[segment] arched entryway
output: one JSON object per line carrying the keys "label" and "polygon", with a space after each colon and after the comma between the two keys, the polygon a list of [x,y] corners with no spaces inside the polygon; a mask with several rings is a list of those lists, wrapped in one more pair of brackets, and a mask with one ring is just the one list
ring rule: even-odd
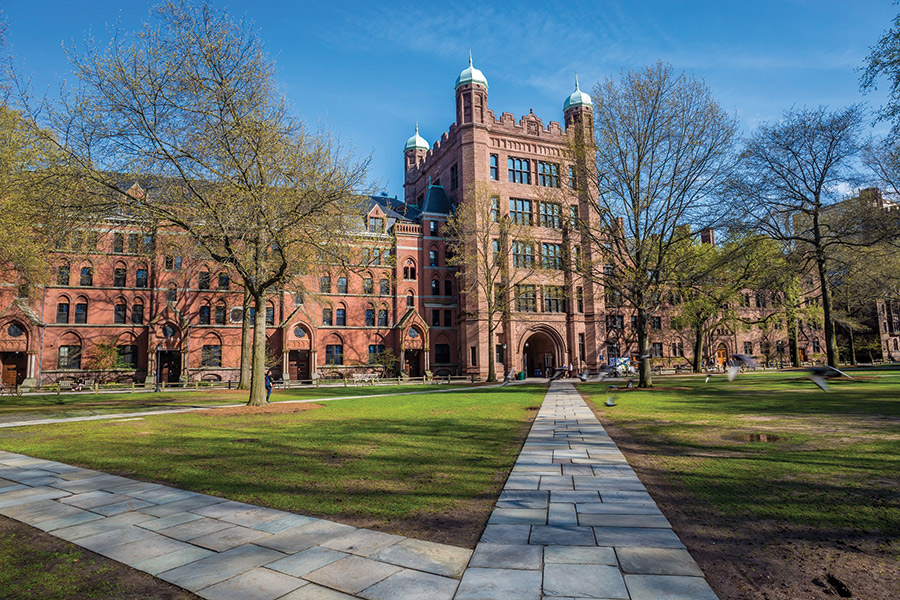
{"label": "arched entryway", "polygon": [[719,368],[723,370],[728,360],[728,353],[726,345],[724,343],[720,343],[717,348],[716,353],[716,363]]}
{"label": "arched entryway", "polygon": [[523,367],[527,376],[549,377],[557,366],[561,366],[562,358],[560,348],[548,332],[538,331],[527,336],[522,349]]}

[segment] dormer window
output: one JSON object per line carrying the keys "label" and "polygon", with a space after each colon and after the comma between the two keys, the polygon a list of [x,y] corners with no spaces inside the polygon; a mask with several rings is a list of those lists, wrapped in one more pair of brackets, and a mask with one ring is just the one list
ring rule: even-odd
{"label": "dormer window", "polygon": [[376,217],[372,216],[369,219],[368,231],[372,233],[382,233],[384,230],[384,219],[380,217]]}

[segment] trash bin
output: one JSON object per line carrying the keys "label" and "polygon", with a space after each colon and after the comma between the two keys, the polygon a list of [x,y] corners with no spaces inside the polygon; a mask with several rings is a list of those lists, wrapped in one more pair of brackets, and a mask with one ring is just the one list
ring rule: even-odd
{"label": "trash bin", "polygon": [[526,376],[524,375],[526,375],[524,371],[521,371],[517,373],[516,379],[520,381],[525,380]]}

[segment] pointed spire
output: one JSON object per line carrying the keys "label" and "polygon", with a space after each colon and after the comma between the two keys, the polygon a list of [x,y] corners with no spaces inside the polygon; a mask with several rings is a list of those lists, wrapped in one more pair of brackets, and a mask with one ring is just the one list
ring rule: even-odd
{"label": "pointed spire", "polygon": [[576,91],[580,91],[578,78],[577,71],[575,74],[575,89]]}
{"label": "pointed spire", "polygon": [[[419,132],[418,121],[416,121],[415,128],[415,134],[418,135],[419,135]],[[577,87],[577,81],[576,83],[576,89]]]}
{"label": "pointed spire", "polygon": [[469,52],[469,67],[472,67],[473,65],[472,51],[470,47]]}
{"label": "pointed spire", "polygon": [[469,53],[469,63],[467,68],[462,71],[456,81],[455,88],[456,90],[462,85],[469,83],[473,83],[481,85],[488,89],[487,81],[482,72],[474,67],[473,64],[472,50],[470,48]]}

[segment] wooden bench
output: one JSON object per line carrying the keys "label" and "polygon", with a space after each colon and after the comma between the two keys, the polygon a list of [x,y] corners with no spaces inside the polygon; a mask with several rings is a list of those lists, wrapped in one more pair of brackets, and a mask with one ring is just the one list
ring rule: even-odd
{"label": "wooden bench", "polygon": [[353,382],[357,384],[362,384],[375,385],[379,378],[377,374],[353,374],[352,377]]}
{"label": "wooden bench", "polygon": [[0,396],[8,395],[9,396],[21,396],[22,394],[21,389],[17,386],[12,385],[0,384]]}

